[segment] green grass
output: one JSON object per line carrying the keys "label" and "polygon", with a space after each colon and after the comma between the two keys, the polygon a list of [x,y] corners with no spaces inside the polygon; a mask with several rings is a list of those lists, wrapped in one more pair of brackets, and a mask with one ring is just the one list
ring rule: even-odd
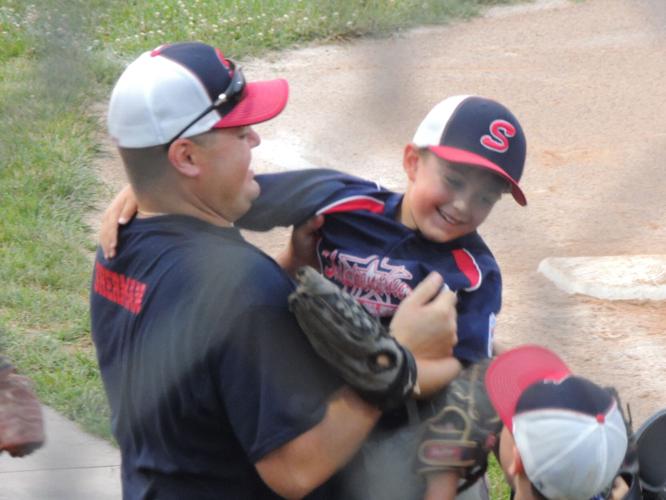
{"label": "green grass", "polygon": [[[106,98],[125,61],[163,42],[197,39],[222,47],[228,56],[242,58],[313,41],[344,40],[360,36],[379,36],[422,24],[438,24],[475,15],[482,6],[512,2],[508,0],[367,0],[363,1],[291,0],[127,0],[0,0],[0,252],[0,346],[21,370],[33,378],[42,401],[82,425],[84,429],[109,439],[108,412],[89,335],[88,294],[91,267],[92,237],[84,219],[102,189],[90,164],[98,152],[99,123],[89,110]],[[499,478],[495,465],[492,473]]]}
{"label": "green grass", "polygon": [[100,16],[101,21],[94,34],[94,46],[104,46],[121,55],[152,47],[167,39],[173,41],[199,39],[222,46],[228,56],[237,57],[259,54],[270,49],[280,49],[294,44],[317,40],[323,41],[390,32],[420,24],[439,24],[454,18],[466,18],[477,14],[481,6],[509,2],[494,0],[369,0],[364,1],[300,0],[242,0],[238,1],[166,0],[159,2],[138,0],[115,6]]}

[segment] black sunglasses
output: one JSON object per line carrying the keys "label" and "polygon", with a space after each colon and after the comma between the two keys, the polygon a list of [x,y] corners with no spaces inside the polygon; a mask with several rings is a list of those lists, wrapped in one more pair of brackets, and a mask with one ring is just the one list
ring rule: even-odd
{"label": "black sunglasses", "polygon": [[234,72],[229,84],[223,93],[219,94],[216,100],[189,123],[170,140],[166,143],[165,148],[168,150],[171,144],[202,118],[213,110],[217,110],[221,117],[223,117],[230,113],[239,101],[243,98],[246,82],[240,66],[237,67],[233,60],[227,59],[230,66],[230,70]]}

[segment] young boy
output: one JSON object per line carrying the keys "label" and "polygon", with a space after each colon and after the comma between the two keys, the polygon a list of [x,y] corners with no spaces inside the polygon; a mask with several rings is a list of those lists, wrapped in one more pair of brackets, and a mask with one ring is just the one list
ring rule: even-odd
{"label": "young boy", "polygon": [[[501,274],[493,255],[476,231],[504,192],[510,191],[519,204],[526,205],[525,197],[518,185],[524,167],[526,147],[524,134],[518,121],[508,109],[493,100],[471,96],[453,96],[437,104],[420,124],[411,143],[404,148],[403,165],[408,180],[405,194],[391,192],[371,182],[330,170],[304,170],[257,176],[262,192],[251,211],[238,221],[238,227],[264,231],[275,226],[298,225],[314,214],[325,216],[317,249],[319,269],[329,279],[355,296],[370,313],[383,319],[390,318],[400,301],[433,269],[444,275],[447,286],[458,294],[458,341],[453,355],[464,364],[492,356],[493,329],[501,303]],[[447,369],[441,364],[426,368],[419,366],[421,383],[426,384],[426,371]],[[425,386],[420,387],[426,396],[442,388]],[[451,370],[451,380],[458,371]]]}
{"label": "young boy", "polygon": [[[235,223],[237,227],[262,231],[278,226],[298,226],[316,215],[325,216],[316,248],[319,270],[329,279],[352,294],[374,315],[388,323],[398,304],[430,271],[437,270],[444,278],[447,286],[457,294],[458,341],[452,358],[430,362],[422,360],[418,366],[421,397],[426,398],[440,390],[458,374],[461,365],[492,356],[494,326],[501,304],[501,273],[494,257],[477,231],[503,193],[509,192],[521,206],[527,203],[519,184],[526,157],[526,141],[521,125],[511,111],[496,101],[482,97],[461,95],[447,98],[433,108],[419,126],[411,142],[404,147],[403,167],[407,177],[405,194],[389,191],[372,182],[332,170],[313,169],[255,176],[262,192],[249,211]],[[377,442],[383,442],[382,433],[391,433],[407,423],[407,411],[403,409],[384,416],[377,432]],[[115,215],[107,224],[113,226],[127,200],[122,198],[106,211]],[[421,402],[421,417],[431,411],[427,402]],[[109,253],[109,242],[102,240],[105,252]],[[374,454],[366,462],[379,462]]]}
{"label": "young boy", "polygon": [[[609,490],[625,458],[628,444],[627,428],[617,401],[611,392],[582,377],[575,376],[567,365],[552,351],[537,345],[526,345],[504,352],[492,361],[486,373],[485,384],[489,398],[504,424],[500,435],[499,462],[516,500],[542,500],[546,499],[583,500],[607,498],[622,498],[623,484],[617,481],[610,497],[599,494]],[[447,500],[456,497],[457,476],[448,472],[430,475],[426,500]]]}

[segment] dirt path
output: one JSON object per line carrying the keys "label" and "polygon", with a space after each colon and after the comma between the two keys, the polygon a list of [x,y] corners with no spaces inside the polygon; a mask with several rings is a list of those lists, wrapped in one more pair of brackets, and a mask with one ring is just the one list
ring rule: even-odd
{"label": "dirt path", "polygon": [[[291,82],[290,104],[279,119],[258,127],[264,142],[255,155],[258,172],[312,165],[333,167],[377,180],[390,188],[402,189],[401,151],[432,104],[451,94],[476,93],[493,97],[509,105],[522,122],[528,138],[528,160],[523,185],[530,204],[524,210],[507,199],[500,203],[481,230],[496,254],[505,276],[505,298],[497,335],[509,343],[538,342],[556,349],[578,372],[618,388],[630,404],[637,423],[666,404],[666,304],[602,301],[563,293],[537,272],[538,262],[547,257],[641,254],[666,254],[666,182],[663,178],[666,142],[666,4],[661,0],[588,0],[584,2],[545,0],[534,5],[492,9],[485,17],[447,27],[419,29],[387,40],[365,40],[349,44],[317,47],[277,54],[244,65],[249,78],[284,76]],[[248,236],[272,255],[281,245],[285,232]],[[102,162],[103,179],[114,186],[123,179],[121,168],[114,157]]]}

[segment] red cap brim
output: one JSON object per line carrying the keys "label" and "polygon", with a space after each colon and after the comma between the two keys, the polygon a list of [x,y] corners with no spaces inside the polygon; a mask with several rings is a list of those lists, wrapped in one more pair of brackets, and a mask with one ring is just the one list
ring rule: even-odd
{"label": "red cap brim", "polygon": [[288,82],[283,79],[275,79],[275,80],[251,82],[246,84],[242,100],[225,116],[211,128],[226,128],[246,126],[260,123],[271,119],[278,115],[286,106],[289,92]]}
{"label": "red cap brim", "polygon": [[571,375],[571,371],[563,361],[553,352],[543,347],[536,345],[526,345],[505,352],[497,357],[489,366],[486,375],[485,382],[489,397],[498,414],[506,427],[512,432],[512,421],[518,401],[526,388],[537,382],[547,380],[559,381]]}
{"label": "red cap brim", "polygon": [[428,149],[441,158],[453,163],[459,163],[484,168],[498,175],[509,182],[511,186],[511,193],[517,203],[524,207],[527,203],[526,198],[519,186],[517,182],[500,167],[487,159],[481,156],[471,152],[448,146],[429,146]]}

